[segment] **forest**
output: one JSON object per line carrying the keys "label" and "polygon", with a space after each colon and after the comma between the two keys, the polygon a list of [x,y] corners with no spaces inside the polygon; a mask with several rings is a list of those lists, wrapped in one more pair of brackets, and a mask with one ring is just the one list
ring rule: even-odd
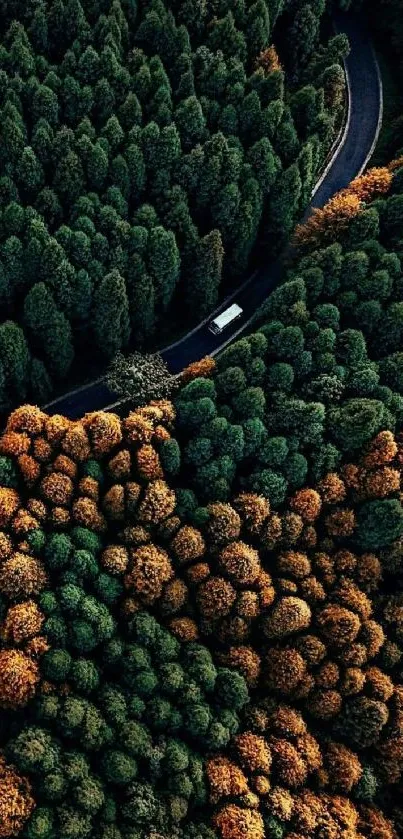
{"label": "forest", "polygon": [[28,397],[46,403],[58,382],[105,362],[124,347],[142,348],[210,312],[217,301],[244,277],[262,224],[269,257],[290,234],[308,200],[316,176],[338,129],[344,106],[344,76],[340,62],[349,50],[344,36],[334,36],[328,23],[320,40],[326,0],[291,4],[280,22],[277,53],[276,22],[284,4],[278,0],[222,0],[209,4],[197,2],[59,0],[23,3],[2,0],[0,30],[0,190],[2,210],[0,224],[0,407],[5,411]]}
{"label": "forest", "polygon": [[[384,127],[379,146],[388,153],[302,221],[303,210],[343,121],[346,88],[341,63],[349,48],[345,37],[332,34],[329,14],[336,9],[364,15],[376,38],[390,37],[390,61],[397,77],[403,64],[403,26],[398,0],[365,1],[227,0],[173,2],[130,0],[32,0],[25,5],[0,0],[1,121],[0,292],[5,321],[0,325],[1,407],[5,418],[0,433],[0,839],[399,839],[403,832],[403,117]],[[201,357],[173,376],[161,358],[148,354],[165,318],[177,330],[213,307],[215,301],[242,280],[261,246],[274,256],[289,242],[283,276],[244,332],[213,357]],[[133,397],[107,411],[90,411],[78,420],[37,407],[63,382],[73,381],[78,362],[100,372],[114,356],[116,380],[126,370],[120,393],[135,385],[132,361],[140,371]]]}
{"label": "forest", "polygon": [[[177,487],[181,458],[187,457],[172,401],[157,400],[121,419],[115,414],[94,413],[74,422],[25,405],[11,413],[1,440],[0,539],[0,587],[2,606],[0,665],[1,740],[0,771],[0,834],[5,837],[20,835],[29,839],[144,839],[240,839],[341,837],[345,839],[397,839],[403,823],[399,787],[402,770],[402,595],[396,588],[401,578],[403,518],[400,496],[403,455],[403,435],[372,426],[359,452],[348,452],[341,465],[323,471],[322,477],[291,489],[281,505],[263,492],[235,491],[227,501],[203,501],[193,490]],[[189,369],[187,388],[207,381]]]}

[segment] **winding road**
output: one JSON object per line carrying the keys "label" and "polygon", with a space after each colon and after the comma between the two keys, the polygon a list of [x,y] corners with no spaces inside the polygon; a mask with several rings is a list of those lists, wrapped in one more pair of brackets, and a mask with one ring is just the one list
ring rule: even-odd
{"label": "winding road", "polygon": [[[334,18],[335,28],[349,37],[351,49],[345,63],[345,68],[348,85],[348,113],[344,132],[329,164],[315,188],[304,218],[308,216],[314,207],[321,207],[337,192],[346,186],[364,170],[374,150],[382,120],[383,99],[382,84],[376,59],[364,19],[350,14],[337,14]],[[191,362],[207,355],[214,355],[246,328],[256,310],[279,281],[284,270],[281,259],[262,266],[228,297],[220,305],[209,317],[177,341],[160,352],[173,373],[177,373]],[[61,413],[73,419],[83,416],[86,412],[111,408],[111,393],[101,378],[62,396],[43,407],[50,414]],[[232,302],[236,302],[243,310],[242,316],[219,335],[215,335],[208,330],[208,323],[228,306]]]}

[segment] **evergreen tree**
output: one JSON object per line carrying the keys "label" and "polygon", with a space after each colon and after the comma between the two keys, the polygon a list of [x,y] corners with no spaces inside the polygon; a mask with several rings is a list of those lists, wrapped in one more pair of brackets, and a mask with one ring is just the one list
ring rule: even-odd
{"label": "evergreen tree", "polygon": [[54,189],[64,203],[71,205],[79,196],[84,188],[84,174],[80,159],[75,152],[69,151],[64,158],[60,160],[56,168],[53,183]]}
{"label": "evergreen tree", "polygon": [[270,237],[287,236],[291,231],[294,225],[299,204],[302,186],[298,165],[294,164],[280,174],[271,191],[269,202],[269,218],[268,229]]}
{"label": "evergreen tree", "polygon": [[58,309],[51,294],[43,282],[35,284],[27,295],[24,302],[23,317],[25,325],[32,336],[33,345],[37,346],[44,357],[50,372],[59,377],[65,376],[74,358],[71,329],[68,320]]}
{"label": "evergreen tree", "polygon": [[200,319],[214,309],[218,299],[219,290],[221,279],[224,251],[220,233],[217,229],[212,231],[199,241],[192,259],[193,266],[191,274],[187,281],[186,290],[186,302],[192,317],[196,317]]}
{"label": "evergreen tree", "polygon": [[270,42],[270,22],[269,11],[265,0],[258,0],[250,6],[247,17],[246,23],[246,27],[248,42],[249,55],[252,60],[256,58],[259,54]]}
{"label": "evergreen tree", "polygon": [[130,286],[128,290],[130,310],[130,320],[132,333],[137,344],[141,347],[153,336],[156,318],[155,313],[155,292],[153,282],[151,277],[146,271],[144,262],[139,268],[130,272]]}
{"label": "evergreen tree", "polygon": [[245,37],[242,32],[237,29],[232,11],[228,11],[224,18],[214,19],[209,29],[209,35],[207,41],[208,47],[214,52],[220,49],[226,58],[238,58],[242,61],[245,61],[247,50]]}
{"label": "evergreen tree", "polygon": [[275,24],[277,19],[283,10],[283,8],[285,5],[285,0],[269,0],[268,5],[269,12],[271,21],[273,27]]}
{"label": "evergreen tree", "polygon": [[314,183],[314,177],[315,171],[313,147],[311,142],[309,140],[302,148],[298,156],[298,164],[301,180],[300,211],[303,212],[308,205]]}
{"label": "evergreen tree", "polygon": [[177,107],[175,113],[175,122],[184,150],[189,149],[198,142],[203,141],[205,134],[205,119],[200,102],[196,96],[191,96],[186,99],[181,101]]}
{"label": "evergreen tree", "polygon": [[156,305],[164,311],[168,309],[178,281],[180,270],[180,254],[176,243],[174,234],[160,226],[156,226],[150,232],[148,243],[148,268],[153,281]]}
{"label": "evergreen tree", "polygon": [[303,68],[307,65],[309,58],[312,54],[317,41],[320,22],[320,18],[315,12],[310,3],[304,3],[301,8],[296,11],[295,18],[290,28],[289,35],[290,40],[288,46],[289,53],[293,68],[293,74],[297,78]]}
{"label": "evergreen tree", "polygon": [[91,149],[86,162],[86,171],[88,182],[89,189],[101,190],[105,185],[109,164],[108,156],[101,144],[98,141]]}
{"label": "evergreen tree", "polygon": [[264,192],[268,192],[274,183],[279,167],[279,161],[276,157],[270,141],[267,137],[264,137],[258,141],[249,149],[248,156],[248,160],[251,164],[256,178],[261,188]]}
{"label": "evergreen tree", "polygon": [[10,236],[5,240],[1,246],[2,267],[4,272],[4,279],[2,285],[3,289],[3,293],[6,299],[19,293],[24,285],[25,281],[24,258],[24,251],[21,239],[16,236]]}
{"label": "evergreen tree", "polygon": [[127,163],[130,180],[130,194],[132,201],[139,202],[142,193],[144,189],[146,178],[145,166],[142,151],[138,145],[132,144],[124,151],[124,156]]}
{"label": "evergreen tree", "polygon": [[113,270],[103,278],[93,297],[93,331],[98,349],[106,358],[110,358],[119,350],[127,344],[130,334],[128,301],[124,281],[117,270]]}
{"label": "evergreen tree", "polygon": [[11,321],[6,321],[0,325],[0,358],[2,378],[3,392],[7,394],[7,400],[12,404],[13,400],[22,402],[26,398],[29,375],[30,358],[30,354],[27,342],[22,329],[15,323]]}

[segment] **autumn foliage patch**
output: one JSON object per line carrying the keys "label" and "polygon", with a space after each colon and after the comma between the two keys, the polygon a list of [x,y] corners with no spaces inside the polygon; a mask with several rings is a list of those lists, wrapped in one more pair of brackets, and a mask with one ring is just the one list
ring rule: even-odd
{"label": "autumn foliage patch", "polygon": [[[401,596],[389,587],[400,561],[403,520],[400,497],[403,444],[401,436],[382,430],[354,457],[310,486],[294,490],[276,510],[262,493],[241,492],[231,500],[183,509],[183,494],[162,467],[164,447],[175,431],[173,405],[163,402],[136,411],[123,420],[108,414],[91,414],[78,423],[49,417],[28,405],[11,414],[1,442],[15,473],[14,486],[1,488],[0,589],[4,606],[0,632],[0,703],[4,716],[14,722],[3,741],[4,763],[0,773],[2,836],[59,837],[118,837],[149,836],[150,827],[164,836],[261,839],[273,837],[317,839],[324,824],[329,835],[352,839],[396,839],[401,810],[387,802],[388,790],[399,790],[402,768],[401,620]],[[19,462],[21,449],[39,468],[34,483]]]}

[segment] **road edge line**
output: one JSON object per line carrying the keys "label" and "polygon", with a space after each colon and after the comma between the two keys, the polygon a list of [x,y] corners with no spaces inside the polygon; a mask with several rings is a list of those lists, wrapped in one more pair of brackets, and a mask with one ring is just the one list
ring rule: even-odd
{"label": "road edge line", "polygon": [[[360,176],[367,166],[375,150],[379,137],[383,122],[384,99],[382,75],[373,42],[371,40],[371,48],[377,73],[379,98],[378,122],[373,142],[364,163],[356,177]],[[344,60],[348,90],[349,105],[348,106],[348,117],[341,144],[330,162],[330,166],[325,171],[325,178],[345,143],[351,120],[351,85],[347,67],[346,60]],[[253,322],[256,316],[257,309],[249,319],[239,327],[237,331],[230,336],[221,346],[210,353],[210,357],[214,357],[218,354],[230,343],[245,331]],[[312,194],[311,198],[313,198],[324,179],[323,177]]]}
{"label": "road edge line", "polygon": [[311,202],[321,186],[345,145],[349,131],[351,122],[352,105],[351,82],[346,59],[343,60],[345,75],[347,86],[346,90],[347,94],[347,116],[344,129],[340,137],[340,140],[335,149],[334,153],[326,166],[319,180],[316,184],[311,194]]}
{"label": "road edge line", "polygon": [[[310,196],[311,201],[321,186],[345,145],[351,122],[352,106],[351,83],[346,57],[343,61],[347,95],[347,115],[344,127],[334,145],[334,152],[323,171]],[[249,285],[252,279],[261,269],[257,268],[251,275],[188,333],[167,346],[155,351],[162,356],[169,351],[182,343],[186,339],[196,333],[222,310],[245,288]],[[361,168],[356,177],[360,176],[365,169],[375,150],[379,137],[383,121],[384,98],[383,89],[383,82],[379,64],[372,40],[371,41],[371,48],[377,75],[379,99],[378,120],[375,135],[369,152]],[[103,376],[66,393],[41,407],[45,410],[70,397],[87,389],[91,386],[104,382],[107,377]],[[253,321],[256,314],[255,313],[217,348],[209,353],[212,358],[230,343],[246,330]],[[105,407],[109,409],[119,405],[120,400]]]}
{"label": "road edge line", "polygon": [[85,390],[94,385],[99,384],[106,380],[104,375],[100,377],[80,386],[73,390],[63,394],[60,396],[52,400],[52,401],[41,406],[41,410],[51,407],[59,402],[84,390]]}
{"label": "road edge line", "polygon": [[[311,201],[327,176],[335,161],[345,145],[351,121],[352,102],[350,77],[348,71],[346,59],[343,59],[344,73],[347,85],[347,118],[344,126],[340,131],[333,145],[334,151],[329,161],[310,195],[310,201]],[[228,303],[236,297],[251,281],[260,268],[257,268],[248,278],[229,295],[214,309],[210,312],[208,316],[196,324],[194,328],[178,339],[170,344],[156,351],[162,356],[167,352],[181,344],[183,340],[193,335],[202,327],[215,317],[219,312],[227,307]]]}
{"label": "road edge line", "polygon": [[363,173],[372,157],[378,142],[383,122],[384,104],[384,98],[383,81],[379,63],[373,42],[371,38],[371,48],[376,69],[378,83],[379,101],[378,121],[374,139],[369,152],[364,163],[357,176],[358,177]]}

